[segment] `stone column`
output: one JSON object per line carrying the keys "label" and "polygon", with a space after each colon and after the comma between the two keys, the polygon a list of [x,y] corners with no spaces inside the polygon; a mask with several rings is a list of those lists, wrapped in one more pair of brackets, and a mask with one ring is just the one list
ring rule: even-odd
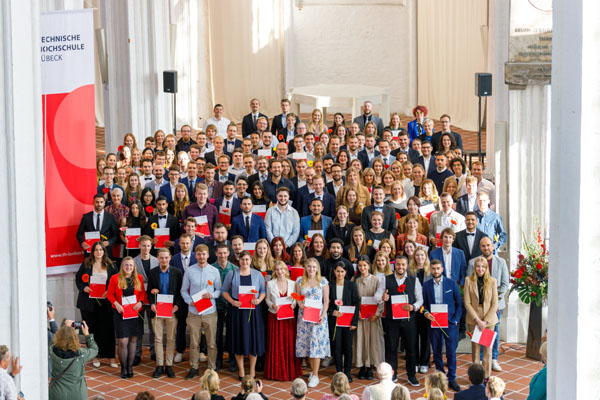
{"label": "stone column", "polygon": [[595,395],[598,391],[597,365],[600,358],[600,291],[596,282],[600,272],[600,232],[597,215],[600,204],[600,160],[598,153],[600,134],[598,119],[600,112],[600,75],[598,68],[600,61],[600,4],[593,0],[555,0],[553,17],[552,120],[550,226],[550,253],[548,365],[548,399],[572,399]]}
{"label": "stone column", "polygon": [[44,186],[41,93],[40,52],[40,10],[38,2],[14,0],[0,1],[1,39],[0,54],[0,127],[2,133],[0,137],[0,185],[5,189],[0,192],[0,252],[3,257],[3,265],[0,271],[1,286],[0,296],[0,343],[8,345],[12,354],[18,355],[24,368],[15,383],[26,393],[28,399],[47,399],[47,336],[45,331],[46,311],[45,249],[44,225]]}

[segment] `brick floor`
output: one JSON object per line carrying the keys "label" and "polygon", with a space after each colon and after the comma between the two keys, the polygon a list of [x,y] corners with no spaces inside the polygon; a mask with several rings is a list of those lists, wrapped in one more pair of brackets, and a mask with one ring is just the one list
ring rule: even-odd
{"label": "brick floor", "polygon": [[[138,391],[149,390],[159,399],[189,399],[199,388],[199,378],[189,381],[183,379],[189,367],[187,352],[183,362],[173,367],[177,377],[172,380],[164,376],[159,379],[151,379],[155,366],[149,357],[148,350],[145,348],[141,366],[134,368],[134,379],[120,380],[120,369],[114,369],[104,364],[95,369],[89,362],[86,369],[89,399],[100,393],[107,399],[133,400]],[[504,398],[508,400],[526,400],[529,391],[528,386],[532,376],[542,368],[541,362],[525,358],[525,349],[523,345],[510,345],[501,344],[501,352],[499,359],[504,371],[500,373],[492,373],[505,380],[507,387]],[[239,393],[239,383],[236,373],[230,373],[227,368],[218,372],[221,382],[219,394],[229,399]],[[264,380],[259,372],[257,378],[262,379],[265,386],[263,391],[269,399],[289,399],[290,382],[278,382]],[[308,399],[321,399],[323,395],[329,392],[329,387],[335,368],[329,367],[320,371],[320,383],[316,388],[309,391]],[[466,371],[470,363],[470,354],[458,354],[457,359],[457,382],[464,390],[468,385]],[[405,372],[399,375],[399,382],[409,388],[412,400],[421,397],[424,392],[424,375],[417,375],[422,387],[412,389],[408,384]],[[351,392],[360,397],[365,386],[376,382],[357,379],[355,375],[358,371],[352,370],[354,381],[351,385]],[[399,366],[401,372],[404,368],[404,357],[400,355]],[[206,363],[201,363],[200,368],[201,376],[206,367]],[[446,394],[449,399],[453,399],[453,391]],[[309,370],[305,370],[304,379],[308,377]],[[431,368],[430,373],[436,370]]]}

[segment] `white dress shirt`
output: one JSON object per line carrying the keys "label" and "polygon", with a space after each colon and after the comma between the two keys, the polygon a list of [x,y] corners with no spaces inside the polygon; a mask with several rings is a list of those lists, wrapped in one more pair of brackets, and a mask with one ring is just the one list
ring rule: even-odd
{"label": "white dress shirt", "polygon": [[227,126],[231,123],[229,119],[228,119],[222,116],[220,120],[218,120],[213,116],[209,118],[208,118],[205,123],[203,129],[205,131],[206,131],[206,127],[211,124],[216,126],[217,128],[217,134],[223,137],[226,141],[227,135]]}
{"label": "white dress shirt", "polygon": [[442,251],[444,259],[444,268],[447,275],[447,276],[451,276],[452,266],[452,246],[447,253],[443,247],[442,246]]}

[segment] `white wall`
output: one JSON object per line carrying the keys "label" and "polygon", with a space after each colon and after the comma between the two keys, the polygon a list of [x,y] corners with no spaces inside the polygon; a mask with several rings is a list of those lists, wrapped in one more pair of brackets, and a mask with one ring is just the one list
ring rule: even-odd
{"label": "white wall", "polygon": [[[286,47],[288,64],[288,88],[322,83],[327,84],[362,84],[391,88],[391,111],[403,112],[413,107],[416,100],[416,32],[415,28],[416,14],[413,0],[408,0],[405,5],[340,5],[330,6],[305,4],[300,11],[296,6],[292,10],[292,19]],[[389,116],[384,116],[384,123],[387,124]]]}

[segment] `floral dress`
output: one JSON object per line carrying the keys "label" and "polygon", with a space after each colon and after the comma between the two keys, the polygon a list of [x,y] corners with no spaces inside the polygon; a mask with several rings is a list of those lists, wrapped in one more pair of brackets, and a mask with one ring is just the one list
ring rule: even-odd
{"label": "floral dress", "polygon": [[[331,356],[329,334],[327,318],[324,318],[322,324],[315,324],[303,321],[303,309],[300,309],[298,315],[296,346],[296,356],[302,358],[306,357],[313,358],[323,358]],[[323,287],[329,284],[325,278],[322,278],[318,287],[305,287],[301,290],[306,299],[317,300],[323,302]],[[300,286],[303,278],[299,277],[297,282]]]}

